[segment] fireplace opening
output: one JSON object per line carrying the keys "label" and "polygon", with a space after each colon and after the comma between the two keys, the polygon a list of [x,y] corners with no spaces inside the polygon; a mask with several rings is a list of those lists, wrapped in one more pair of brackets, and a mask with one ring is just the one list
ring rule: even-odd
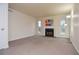
{"label": "fireplace opening", "polygon": [[45,36],[54,37],[54,29],[50,28],[46,28],[45,31]]}

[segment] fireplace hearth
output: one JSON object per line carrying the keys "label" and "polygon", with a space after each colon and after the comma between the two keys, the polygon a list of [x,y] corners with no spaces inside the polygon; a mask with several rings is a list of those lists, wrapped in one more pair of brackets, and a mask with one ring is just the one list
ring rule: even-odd
{"label": "fireplace hearth", "polygon": [[54,29],[52,28],[46,28],[45,31],[45,36],[52,37],[54,37]]}

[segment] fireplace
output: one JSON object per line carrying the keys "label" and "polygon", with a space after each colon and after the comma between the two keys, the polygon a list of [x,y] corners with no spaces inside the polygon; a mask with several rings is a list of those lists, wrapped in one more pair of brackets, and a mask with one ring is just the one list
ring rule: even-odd
{"label": "fireplace", "polygon": [[45,36],[54,37],[54,29],[52,28],[46,28],[45,31]]}

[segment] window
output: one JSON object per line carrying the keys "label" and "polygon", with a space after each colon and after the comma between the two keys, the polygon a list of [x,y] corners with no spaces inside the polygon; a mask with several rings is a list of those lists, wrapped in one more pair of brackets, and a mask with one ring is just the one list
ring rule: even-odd
{"label": "window", "polygon": [[42,23],[41,25],[41,20],[38,20],[37,24],[38,26],[38,33],[41,33],[41,29]]}
{"label": "window", "polygon": [[61,29],[62,32],[60,33],[65,33],[65,18],[62,18],[60,23]]}
{"label": "window", "polygon": [[41,21],[39,19],[38,24],[39,29],[41,26]]}

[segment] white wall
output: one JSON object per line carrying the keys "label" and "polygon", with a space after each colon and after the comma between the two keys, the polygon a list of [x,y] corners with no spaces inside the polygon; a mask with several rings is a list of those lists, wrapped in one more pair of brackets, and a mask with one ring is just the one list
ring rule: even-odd
{"label": "white wall", "polygon": [[[0,49],[7,48],[8,48],[8,4],[6,3],[0,3],[0,45]],[[1,30],[3,28],[5,30]]]}
{"label": "white wall", "polygon": [[[71,16],[72,14],[71,22],[71,26],[70,39],[71,40],[73,45],[74,45],[75,48],[78,52],[79,54],[79,5],[76,4],[74,7],[74,9],[72,11]],[[76,17],[73,16],[76,15]]]}
{"label": "white wall", "polygon": [[35,35],[35,23],[36,19],[33,17],[27,15],[15,10],[11,9],[10,11],[9,9],[9,41],[10,41],[22,38],[31,36]]}
{"label": "white wall", "polygon": [[60,20],[61,16],[59,15],[53,17],[54,19],[54,34],[56,37],[60,37],[61,35],[60,36],[61,31],[60,24],[61,18]]}

